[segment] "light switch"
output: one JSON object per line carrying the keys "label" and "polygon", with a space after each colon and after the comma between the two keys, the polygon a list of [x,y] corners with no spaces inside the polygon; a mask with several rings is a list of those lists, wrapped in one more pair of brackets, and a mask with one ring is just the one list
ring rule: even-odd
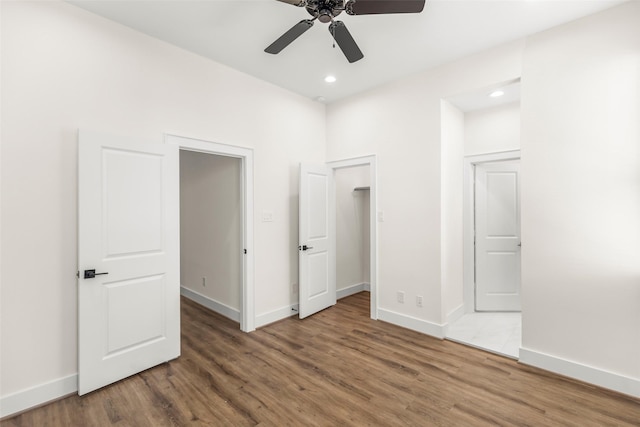
{"label": "light switch", "polygon": [[273,212],[271,211],[263,211],[262,214],[262,222],[273,222]]}

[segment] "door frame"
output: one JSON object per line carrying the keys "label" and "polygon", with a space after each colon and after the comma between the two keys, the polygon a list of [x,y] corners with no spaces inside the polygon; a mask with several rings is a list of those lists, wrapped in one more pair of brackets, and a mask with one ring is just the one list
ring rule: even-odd
{"label": "door frame", "polygon": [[242,274],[240,320],[240,329],[244,332],[250,332],[255,330],[254,256],[253,252],[254,244],[254,214],[253,201],[254,197],[253,178],[253,149],[225,144],[216,142],[168,134],[165,134],[164,143],[177,146],[179,150],[183,150],[203,153],[236,158],[241,161],[241,189],[242,239],[243,247],[246,252],[242,259]]}
{"label": "door frame", "polygon": [[[377,217],[377,182],[376,155],[365,156],[327,162],[327,165],[330,169],[330,187],[331,195],[329,202],[329,209],[335,212],[336,207],[335,186],[335,170],[358,166],[369,166],[370,184],[370,207],[369,211],[370,223],[370,319],[378,320],[378,247],[377,230],[378,226]],[[332,253],[335,265],[336,249],[336,230],[335,215],[330,215],[330,232],[334,236],[333,243]]]}
{"label": "door frame", "polygon": [[521,160],[521,155],[520,150],[505,151],[474,155],[464,156],[464,163],[463,214],[463,291],[464,313],[471,313],[475,312],[475,202],[475,167],[477,164],[512,160]]}

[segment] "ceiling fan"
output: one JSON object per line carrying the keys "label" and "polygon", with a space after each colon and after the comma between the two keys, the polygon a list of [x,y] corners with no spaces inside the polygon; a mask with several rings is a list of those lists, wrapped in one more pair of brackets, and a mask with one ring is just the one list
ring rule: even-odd
{"label": "ceiling fan", "polygon": [[305,8],[312,18],[300,21],[265,49],[266,53],[277,54],[313,26],[315,19],[325,24],[330,22],[329,30],[334,39],[350,63],[356,62],[364,57],[364,56],[343,22],[333,19],[344,11],[349,15],[391,14],[402,13],[418,13],[422,11],[426,0],[277,0],[292,5]]}

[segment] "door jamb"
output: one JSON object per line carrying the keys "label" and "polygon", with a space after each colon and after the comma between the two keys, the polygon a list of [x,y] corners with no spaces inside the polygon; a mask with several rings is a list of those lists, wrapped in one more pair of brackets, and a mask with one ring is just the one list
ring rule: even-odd
{"label": "door jamb", "polygon": [[253,149],[235,146],[204,140],[185,137],[169,134],[165,134],[165,143],[178,146],[178,149],[237,158],[241,160],[242,184],[241,188],[242,212],[243,219],[242,236],[243,247],[246,252],[243,257],[241,297],[240,329],[244,332],[250,332],[255,330],[254,278],[254,257],[253,250],[254,246],[253,191]]}
{"label": "door jamb", "polygon": [[500,161],[515,160],[521,160],[521,155],[520,150],[511,150],[506,151],[466,156],[464,158],[464,178],[463,201],[463,291],[464,313],[473,313],[475,310],[475,252],[474,248],[475,232],[475,211],[474,207],[475,201],[475,175],[474,171],[477,164]]}
{"label": "door jamb", "polygon": [[[330,206],[331,209],[335,209],[335,184],[334,175],[336,170],[356,166],[369,166],[370,182],[370,207],[369,211],[370,219],[370,315],[371,319],[378,320],[378,261],[377,216],[377,181],[376,158],[375,154],[366,156],[352,158],[327,162],[328,167],[331,169],[330,180],[331,189]],[[330,215],[331,220],[330,231],[335,235],[336,226],[335,221],[335,215]],[[336,240],[334,237],[332,252],[335,259],[336,254]]]}

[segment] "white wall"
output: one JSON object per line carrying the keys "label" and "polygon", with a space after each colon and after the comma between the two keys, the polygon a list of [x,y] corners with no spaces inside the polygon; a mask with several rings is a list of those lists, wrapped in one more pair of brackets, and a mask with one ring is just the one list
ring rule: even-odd
{"label": "white wall", "polygon": [[464,155],[472,155],[520,149],[520,129],[521,125],[520,116],[520,103],[516,102],[500,106],[468,112],[464,113]]}
{"label": "white wall", "polygon": [[[255,300],[257,317],[281,308],[288,311],[298,295],[291,295],[291,284],[297,282],[297,217],[298,165],[300,161],[319,162],[325,161],[325,133],[317,124],[325,121],[325,106],[91,14],[66,3],[48,2],[1,2],[2,109],[2,234],[0,388],[3,398],[49,382],[69,379],[65,384],[73,384],[77,368],[76,234],[77,128],[93,129],[162,143],[164,132],[253,148],[255,165]],[[258,222],[262,209],[274,212],[274,222]]]}
{"label": "white wall", "polygon": [[[518,41],[451,64],[418,74],[330,105],[327,109],[327,132],[328,156],[330,160],[355,157],[376,153],[378,160],[378,209],[383,212],[384,222],[379,224],[379,266],[378,287],[381,318],[441,336],[444,317],[442,287],[442,164],[441,99],[499,82],[511,81],[520,77],[523,41]],[[446,176],[452,178],[450,196],[462,191],[462,159],[452,159],[451,166]],[[445,253],[455,255],[457,265],[449,264],[451,270],[462,271],[462,238],[450,241]],[[398,303],[396,295],[399,290],[405,292],[405,304]],[[425,296],[422,309],[416,306],[416,295]],[[462,153],[462,140],[456,150]]]}
{"label": "white wall", "polygon": [[[538,354],[548,355],[616,374],[640,380],[640,24],[640,1],[627,4],[532,37],[528,40],[522,81],[522,236],[523,347]],[[640,396],[640,385],[636,380],[635,393]]]}
{"label": "white wall", "polygon": [[241,304],[240,300],[242,281],[242,261],[241,160],[237,158],[180,150],[180,285],[216,302],[239,312]]}
{"label": "white wall", "polygon": [[339,169],[335,171],[336,205],[336,289],[339,290],[364,283],[369,283],[369,260],[370,254],[369,237],[369,191],[353,191],[357,187],[366,187],[370,186],[369,165]]}

